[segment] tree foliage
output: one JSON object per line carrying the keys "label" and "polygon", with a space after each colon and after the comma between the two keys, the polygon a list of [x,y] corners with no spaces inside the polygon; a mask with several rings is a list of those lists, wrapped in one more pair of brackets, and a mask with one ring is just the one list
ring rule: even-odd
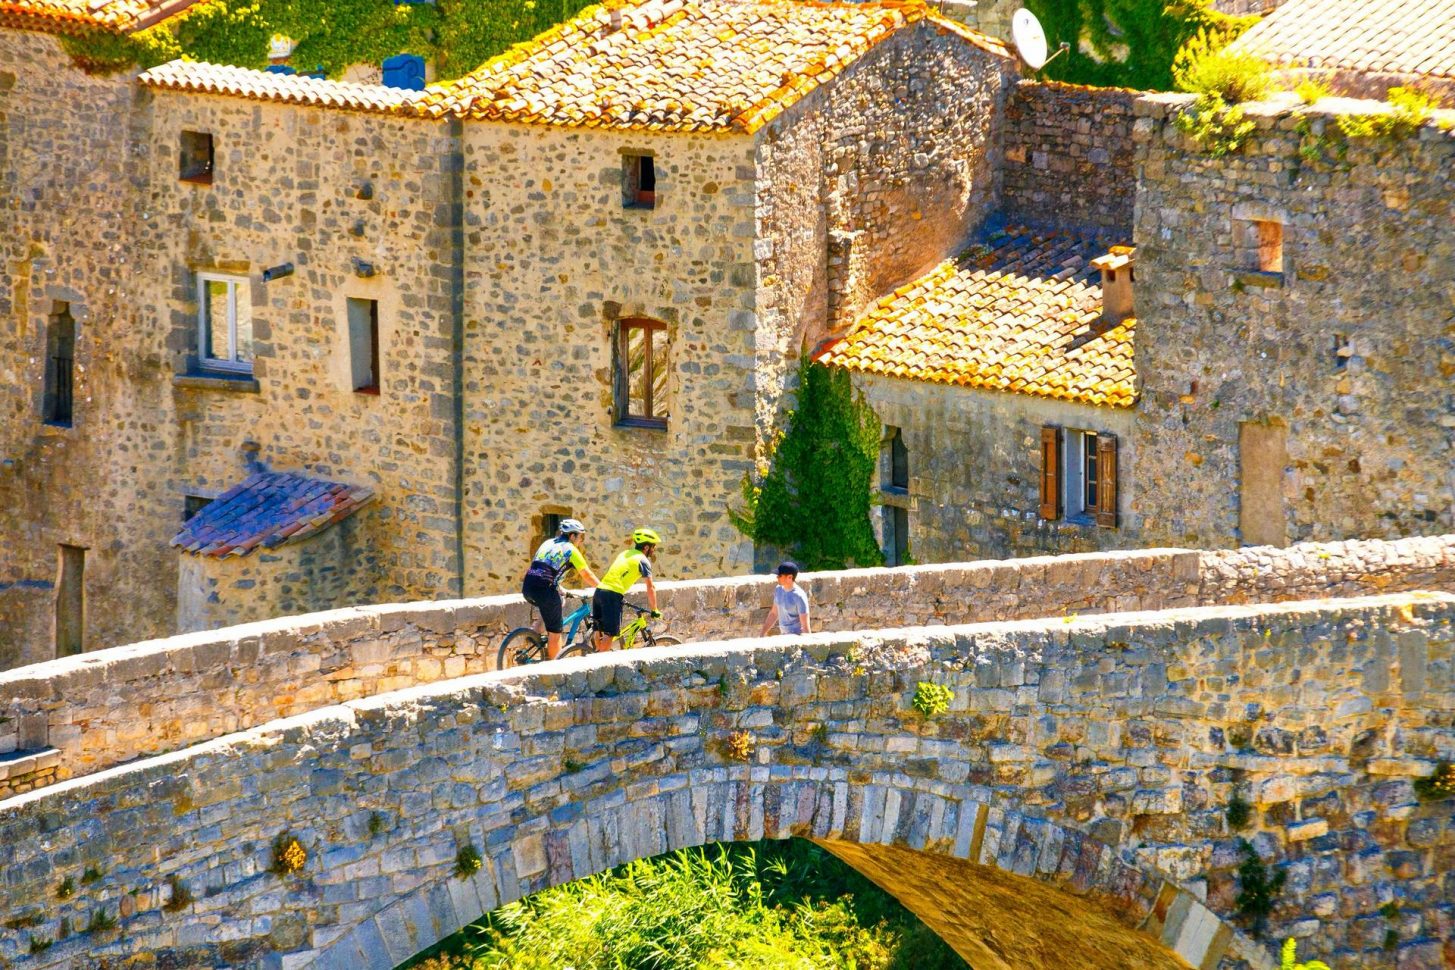
{"label": "tree foliage", "polygon": [[320,70],[333,77],[354,63],[378,64],[393,54],[414,53],[434,60],[440,78],[457,77],[471,71],[490,58],[572,16],[588,5],[587,0],[436,0],[432,3],[394,3],[387,0],[202,0],[183,13],[127,37],[99,33],[64,40],[67,50],[81,67],[100,72],[121,70],[136,65],[146,68],[183,56],[200,61],[254,68],[267,66],[270,40],[276,34],[297,42],[289,63],[302,73]]}
{"label": "tree foliage", "polygon": [[1128,87],[1147,90],[1169,90],[1173,88],[1172,64],[1179,50],[1201,30],[1208,29],[1237,34],[1256,21],[1257,17],[1232,17],[1215,11],[1208,0],[1027,0],[1027,5],[1043,23],[1051,47],[1065,40],[1070,46],[1068,52],[1046,65],[1047,78],[1085,84]]}
{"label": "tree foliage", "polygon": [[413,965],[418,970],[619,970],[626,968],[645,970],[842,970],[964,970],[965,965],[948,947],[889,896],[816,845],[799,840],[733,845],[714,845],[630,863],[609,872],[550,889],[494,911]]}
{"label": "tree foliage", "polygon": [[758,544],[786,550],[807,570],[880,565],[884,562],[870,518],[873,481],[879,458],[879,422],[861,394],[855,391],[848,373],[804,360],[800,366],[797,408],[789,414],[787,428],[759,481],[744,480],[745,510],[733,514],[735,525]]}

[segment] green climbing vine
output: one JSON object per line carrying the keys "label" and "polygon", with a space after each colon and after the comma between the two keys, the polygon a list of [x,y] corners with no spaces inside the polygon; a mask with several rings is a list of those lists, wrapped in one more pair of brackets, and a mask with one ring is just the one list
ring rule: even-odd
{"label": "green climbing vine", "polygon": [[580,12],[589,0],[436,0],[432,3],[394,3],[383,0],[203,0],[186,11],[151,28],[126,36],[98,33],[64,39],[65,48],[78,65],[91,72],[108,73],[136,66],[146,68],[183,56],[196,60],[255,68],[267,65],[270,40],[276,34],[296,42],[289,63],[301,72],[321,71],[335,77],[353,63],[377,64],[390,55],[408,52],[432,59],[441,78],[453,78],[469,72],[493,56]]}
{"label": "green climbing vine", "polygon": [[1173,89],[1172,65],[1178,50],[1202,29],[1216,29],[1235,36],[1257,21],[1257,16],[1235,17],[1217,12],[1207,0],[1027,0],[1026,4],[1042,22],[1052,47],[1063,40],[1070,45],[1068,51],[1047,65],[1045,77],[1084,84],[1119,86],[1150,90]]}
{"label": "green climbing vine", "polygon": [[879,456],[880,424],[870,407],[853,387],[848,373],[804,360],[800,366],[797,408],[788,416],[788,427],[767,464],[756,477],[749,475],[743,482],[744,508],[729,513],[738,529],[759,544],[784,549],[808,570],[880,565],[884,560],[871,523],[872,487]]}

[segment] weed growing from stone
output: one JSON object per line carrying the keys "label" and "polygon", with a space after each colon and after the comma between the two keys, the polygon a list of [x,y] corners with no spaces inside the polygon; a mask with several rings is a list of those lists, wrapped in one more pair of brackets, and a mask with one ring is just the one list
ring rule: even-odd
{"label": "weed growing from stone", "polygon": [[1412,88],[1396,87],[1389,90],[1387,97],[1391,107],[1389,111],[1370,114],[1342,114],[1337,117],[1337,124],[1348,138],[1379,138],[1391,140],[1407,137],[1412,134],[1427,120],[1437,104],[1436,99],[1425,93]]}
{"label": "weed growing from stone", "polygon": [[1455,766],[1447,761],[1440,761],[1432,775],[1414,780],[1413,785],[1416,794],[1421,800],[1432,801],[1448,798],[1455,795]]}
{"label": "weed growing from stone", "polygon": [[1295,938],[1289,937],[1285,942],[1282,948],[1280,970],[1331,970],[1328,965],[1319,960],[1314,960],[1303,963],[1297,962],[1297,946]]}
{"label": "weed growing from stone", "polygon": [[468,843],[458,848],[454,871],[456,876],[461,879],[466,879],[478,873],[483,865],[483,860],[478,849],[472,844]]}
{"label": "weed growing from stone", "polygon": [[1174,118],[1174,125],[1193,140],[1204,154],[1217,158],[1239,151],[1256,128],[1256,123],[1246,117],[1241,107],[1229,104],[1216,93],[1200,94],[1193,105],[1179,112]]}
{"label": "weed growing from stone", "polygon": [[750,732],[741,730],[730,733],[725,744],[727,756],[733,760],[746,762],[751,759],[755,746],[753,737]]}
{"label": "weed growing from stone", "polygon": [[279,876],[291,875],[302,870],[307,861],[307,851],[296,838],[291,837],[288,832],[283,832],[275,840],[273,846],[273,860],[270,871]]}
{"label": "weed growing from stone", "polygon": [[53,945],[55,941],[50,939],[31,936],[29,938],[29,953],[34,954],[43,953]]}
{"label": "weed growing from stone", "polygon": [[88,867],[84,872],[81,878],[81,884],[86,885],[99,881],[104,875],[103,871],[95,867]]}
{"label": "weed growing from stone", "polygon": [[1239,917],[1249,922],[1254,936],[1261,935],[1267,919],[1276,905],[1286,879],[1286,873],[1282,872],[1271,874],[1250,842],[1245,839],[1239,839],[1239,849],[1243,856],[1243,860],[1238,869],[1240,889],[1234,903]]}
{"label": "weed growing from stone", "polygon": [[386,821],[383,815],[379,811],[374,811],[370,813],[368,821],[368,832],[370,837],[374,838],[381,834],[386,828]]}
{"label": "weed growing from stone", "polygon": [[562,763],[563,772],[569,774],[573,774],[582,770],[586,767],[586,763],[571,757],[564,757]]}
{"label": "weed growing from stone", "polygon": [[74,895],[75,889],[74,879],[68,875],[61,882],[58,886],[56,892],[57,897],[63,900],[69,898]]}
{"label": "weed growing from stone", "polygon": [[193,902],[194,898],[187,885],[179,876],[174,874],[169,877],[168,882],[170,893],[168,902],[162,907],[165,912],[176,913],[183,910]]}
{"label": "weed growing from stone", "polygon": [[822,745],[827,743],[829,735],[829,730],[827,724],[821,722],[814,727],[811,738],[814,743]]}
{"label": "weed growing from stone", "polygon": [[116,928],[118,922],[103,907],[94,911],[86,927],[86,933],[100,933],[109,931]]}
{"label": "weed growing from stone", "polygon": [[1228,802],[1225,813],[1226,820],[1230,831],[1240,831],[1247,827],[1251,819],[1252,806],[1239,795],[1235,793]]}
{"label": "weed growing from stone", "polygon": [[953,698],[953,691],[948,686],[927,682],[918,682],[912,702],[913,707],[926,718],[932,718],[947,711],[950,703]]}

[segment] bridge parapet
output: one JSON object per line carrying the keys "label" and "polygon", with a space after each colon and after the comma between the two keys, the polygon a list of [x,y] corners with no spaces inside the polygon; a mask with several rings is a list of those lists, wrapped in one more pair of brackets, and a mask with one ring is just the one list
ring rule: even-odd
{"label": "bridge parapet", "polygon": [[[873,872],[906,872],[902,852],[962,861],[961,877],[978,879],[962,927],[941,926],[953,946],[983,967],[1043,965],[1029,946],[1056,939],[1061,963],[1091,967],[1200,967],[1270,966],[1268,955],[1233,926],[1238,848],[1224,811],[1236,792],[1253,806],[1247,837],[1266,863],[1289,874],[1268,935],[1317,933],[1315,956],[1335,956],[1337,966],[1440,966],[1441,934],[1455,914],[1445,884],[1455,841],[1451,802],[1418,803],[1410,780],[1455,754],[1455,594],[1420,593],[1333,602],[1214,608],[693,645],[569,660],[552,666],[488,674],[353,701],[1,801],[0,962],[20,968],[91,966],[140,954],[170,966],[387,968],[504,901],[684,844],[796,834],[815,838]],[[1363,930],[1392,898],[1409,930],[1388,953]],[[926,902],[946,900],[932,864],[896,890],[935,924]],[[945,713],[927,718],[912,703],[921,680],[947,685],[954,694]],[[278,839],[296,839],[307,857],[297,874],[273,874]],[[1017,877],[1056,892],[1017,910]],[[479,850],[482,867],[460,879],[454,864],[464,846]]]}
{"label": "bridge parapet", "polygon": [[[280,619],[124,646],[0,673],[0,797],[238,731],[277,718],[384,692],[491,670],[502,635],[531,618],[518,595],[482,599],[369,606]],[[1204,552],[1162,549],[813,574],[803,577],[814,598],[816,628],[830,631],[973,622],[1246,602],[1260,602],[1414,589],[1455,589],[1455,535],[1390,541],[1361,541]],[[753,631],[771,600],[772,577],[748,577],[663,583],[658,587],[674,633],[688,640],[717,640]]]}

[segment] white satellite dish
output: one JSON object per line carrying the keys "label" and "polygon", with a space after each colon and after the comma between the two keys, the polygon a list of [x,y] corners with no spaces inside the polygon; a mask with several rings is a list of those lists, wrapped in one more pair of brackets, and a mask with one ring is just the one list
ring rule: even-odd
{"label": "white satellite dish", "polygon": [[1042,26],[1034,14],[1026,8],[1020,8],[1014,12],[1011,25],[1012,38],[1022,61],[1033,70],[1038,70],[1044,66],[1048,59],[1048,45]]}

